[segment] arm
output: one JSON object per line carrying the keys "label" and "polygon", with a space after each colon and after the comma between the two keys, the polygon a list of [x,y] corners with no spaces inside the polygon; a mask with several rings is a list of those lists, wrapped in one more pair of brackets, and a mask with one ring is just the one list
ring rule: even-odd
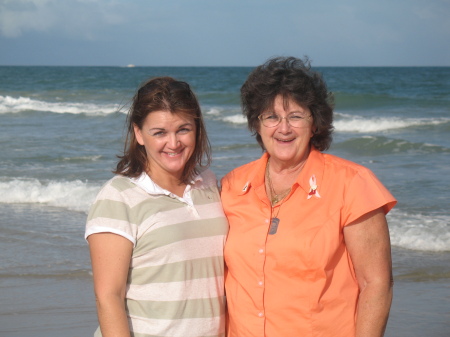
{"label": "arm", "polygon": [[92,266],[97,309],[100,327],[103,337],[130,337],[130,330],[125,310],[125,296],[126,286],[132,251],[133,243],[125,238],[115,234],[109,233],[99,233],[88,236]]}
{"label": "arm", "polygon": [[384,335],[392,299],[393,287],[392,267],[389,232],[385,216],[382,207],[365,215],[348,225],[344,229],[344,236],[347,248],[354,266],[356,277],[359,285],[360,291],[357,310],[356,333],[356,337],[380,337]]}

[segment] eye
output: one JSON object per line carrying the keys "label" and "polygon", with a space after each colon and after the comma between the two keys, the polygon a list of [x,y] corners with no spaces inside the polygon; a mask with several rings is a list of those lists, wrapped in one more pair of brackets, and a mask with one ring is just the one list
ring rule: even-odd
{"label": "eye", "polygon": [[291,120],[300,120],[304,119],[308,117],[308,115],[303,113],[291,113],[288,118]]}
{"label": "eye", "polygon": [[167,133],[164,131],[157,131],[152,134],[152,135],[157,137],[161,137],[165,135]]}
{"label": "eye", "polygon": [[265,120],[278,120],[279,118],[277,114],[273,113],[266,113],[262,115],[262,119]]}
{"label": "eye", "polygon": [[186,134],[192,131],[191,128],[185,127],[184,127],[178,130],[179,135],[180,134]]}
{"label": "eye", "polygon": [[289,116],[289,120],[300,120],[304,118],[300,115],[296,114],[292,114]]}

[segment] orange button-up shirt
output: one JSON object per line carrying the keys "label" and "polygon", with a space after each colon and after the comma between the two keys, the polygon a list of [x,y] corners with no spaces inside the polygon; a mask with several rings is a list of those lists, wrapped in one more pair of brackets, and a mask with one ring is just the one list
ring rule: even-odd
{"label": "orange button-up shirt", "polygon": [[[343,227],[367,213],[382,206],[386,214],[397,202],[369,169],[329,154],[324,154],[312,148],[306,163],[288,195],[281,204],[272,209],[265,190],[264,177],[268,155],[264,154],[260,159],[235,169],[222,179],[222,202],[230,227],[225,249],[225,258],[228,269],[225,283],[229,317],[228,337],[280,337],[315,336],[352,337],[355,333],[356,309],[359,291],[352,263],[344,242]],[[280,221],[275,234],[268,234],[271,220],[276,214]]]}

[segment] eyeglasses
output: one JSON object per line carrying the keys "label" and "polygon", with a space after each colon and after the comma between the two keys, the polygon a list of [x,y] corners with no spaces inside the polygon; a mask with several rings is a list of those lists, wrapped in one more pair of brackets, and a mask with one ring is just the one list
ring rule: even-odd
{"label": "eyeglasses", "polygon": [[265,127],[269,127],[269,128],[278,126],[281,123],[282,119],[286,119],[288,123],[291,127],[303,127],[307,125],[311,115],[305,112],[293,112],[289,114],[285,117],[281,117],[277,114],[273,112],[266,112],[258,116],[258,118],[262,123]]}

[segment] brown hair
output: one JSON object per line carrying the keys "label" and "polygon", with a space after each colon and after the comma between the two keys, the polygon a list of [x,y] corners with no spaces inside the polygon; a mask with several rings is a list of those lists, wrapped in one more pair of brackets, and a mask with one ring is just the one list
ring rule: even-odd
{"label": "brown hair", "polygon": [[120,159],[113,173],[123,175],[129,177],[137,177],[147,170],[148,159],[144,146],[139,144],[136,139],[134,131],[134,124],[141,129],[146,118],[150,113],[157,111],[167,111],[176,114],[180,114],[188,116],[194,119],[196,127],[196,145],[193,153],[186,164],[181,177],[181,182],[188,183],[199,173],[198,169],[202,167],[208,167],[211,162],[211,147],[206,132],[199,103],[188,83],[176,80],[170,77],[158,77],[149,80],[140,86],[133,98],[132,103],[127,116],[127,134],[124,146],[124,154],[117,157]]}
{"label": "brown hair", "polygon": [[241,88],[241,101],[244,114],[247,118],[248,126],[262,148],[265,149],[261,137],[258,133],[260,125],[259,115],[272,108],[276,97],[282,94],[284,101],[291,99],[300,105],[308,108],[312,114],[315,130],[310,142],[320,151],[326,150],[331,146],[333,127],[333,98],[320,74],[311,70],[309,59],[302,60],[294,57],[276,57],[269,60],[252,71]]}

